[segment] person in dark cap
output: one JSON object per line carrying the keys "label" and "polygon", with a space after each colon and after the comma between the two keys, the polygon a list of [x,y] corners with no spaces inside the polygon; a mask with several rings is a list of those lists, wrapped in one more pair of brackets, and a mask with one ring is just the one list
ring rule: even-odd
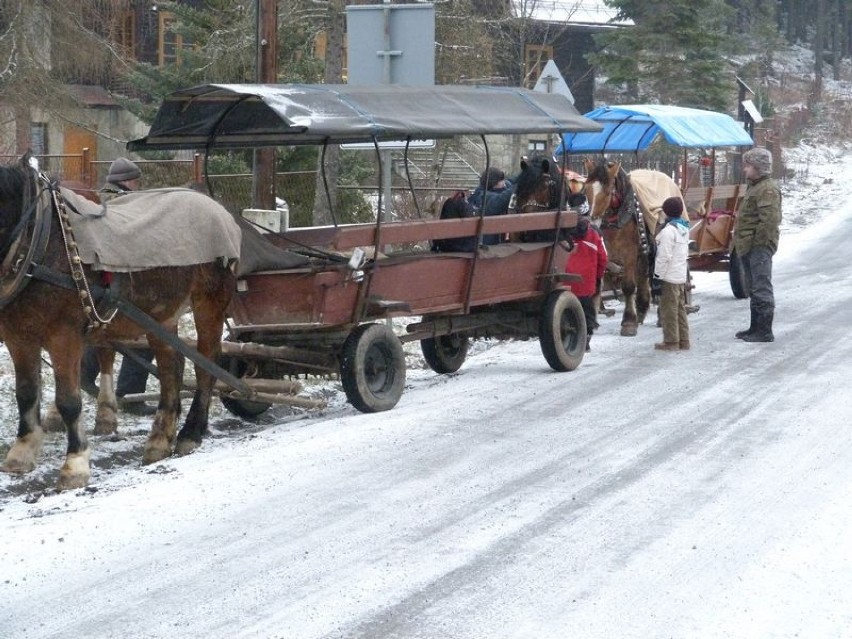
{"label": "person in dark cap", "polygon": [[[143,402],[124,402],[125,395],[145,393],[149,370],[141,363],[128,356],[123,356],[116,384],[116,394],[120,408],[129,413],[140,415],[150,415],[157,411],[155,407]],[[121,157],[113,161],[109,168],[104,185],[99,192],[101,203],[105,203],[123,194],[140,189],[142,173],[139,167],[129,159]],[[81,362],[81,388],[90,394],[97,396],[99,390],[95,383],[100,373],[95,348],[86,346]],[[149,363],[153,361],[154,354],[148,347],[132,351],[138,356]]]}
{"label": "person in dark cap", "polygon": [[685,285],[687,281],[687,267],[689,236],[689,222],[682,217],[684,209],[683,199],[679,196],[667,198],[661,205],[667,219],[655,237],[656,255],[654,269],[654,277],[661,280],[661,292],[659,308],[660,321],[663,329],[663,343],[655,343],[655,349],[668,351],[687,350],[691,347],[685,300]]}
{"label": "person in dark cap", "polygon": [[[506,178],[504,171],[495,167],[489,167],[480,177],[479,185],[467,200],[478,215],[481,210],[485,216],[506,214],[514,188],[511,181]],[[501,239],[499,235],[492,234],[483,236],[482,245],[495,245],[500,243]]]}
{"label": "person in dark cap", "polygon": [[107,174],[105,183],[100,192],[102,202],[108,201],[121,194],[139,189],[142,175],[139,167],[132,161],[124,157],[120,157],[113,161],[110,166]]}
{"label": "person in dark cap", "polygon": [[734,248],[744,267],[750,302],[751,323],[748,329],[738,331],[734,336],[747,342],[774,342],[773,327],[775,304],[772,280],[772,261],[779,244],[782,198],[778,184],[771,178],[772,168],[772,155],[766,148],[756,147],[744,153],[742,157],[743,173],[748,183],[736,220],[734,235]]}

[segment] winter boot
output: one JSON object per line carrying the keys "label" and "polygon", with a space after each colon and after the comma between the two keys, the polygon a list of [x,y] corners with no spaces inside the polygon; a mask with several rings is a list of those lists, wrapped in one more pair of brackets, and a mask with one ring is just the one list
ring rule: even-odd
{"label": "winter boot", "polygon": [[750,325],[748,329],[739,331],[734,334],[737,339],[743,339],[747,336],[755,332],[757,321],[756,323],[756,319],[757,313],[752,308],[751,313],[751,321]]}
{"label": "winter boot", "polygon": [[774,342],[774,337],[772,327],[774,316],[774,310],[770,310],[762,313],[757,314],[755,329],[752,333],[745,335],[742,339],[746,342]]}
{"label": "winter boot", "polygon": [[661,343],[655,343],[653,347],[657,350],[670,351],[676,351],[680,350],[680,346],[678,342],[671,342],[673,343],[666,342]]}

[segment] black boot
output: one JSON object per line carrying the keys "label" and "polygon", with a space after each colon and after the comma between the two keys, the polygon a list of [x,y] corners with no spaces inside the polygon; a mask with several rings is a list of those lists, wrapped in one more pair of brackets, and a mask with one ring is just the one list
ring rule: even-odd
{"label": "black boot", "polygon": [[756,326],[756,312],[751,308],[751,321],[750,325],[748,329],[739,331],[735,333],[735,337],[739,339],[743,339],[747,336],[755,332]]}
{"label": "black boot", "polygon": [[774,342],[774,337],[772,327],[774,316],[774,310],[770,310],[757,314],[756,319],[756,328],[752,333],[745,335],[742,339],[746,342]]}

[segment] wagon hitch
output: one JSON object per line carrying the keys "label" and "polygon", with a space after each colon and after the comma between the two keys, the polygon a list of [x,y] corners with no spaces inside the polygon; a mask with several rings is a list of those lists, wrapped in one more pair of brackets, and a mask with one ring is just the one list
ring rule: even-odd
{"label": "wagon hitch", "polygon": [[115,299],[115,304],[118,311],[148,332],[153,333],[158,338],[182,354],[205,371],[239,392],[244,393],[246,397],[250,398],[256,393],[249,386],[229,372],[212,361],[206,358],[195,349],[189,346],[174,334],[166,330],[155,320],[134,305],[120,297]]}

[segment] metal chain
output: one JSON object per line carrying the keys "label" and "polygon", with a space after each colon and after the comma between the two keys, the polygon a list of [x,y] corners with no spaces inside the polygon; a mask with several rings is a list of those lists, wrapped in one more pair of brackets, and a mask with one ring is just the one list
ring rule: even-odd
{"label": "metal chain", "polygon": [[646,256],[648,255],[650,246],[646,227],[643,214],[637,197],[634,190],[632,194],[633,216],[638,230],[641,252]]}
{"label": "metal chain", "polygon": [[65,201],[59,192],[59,188],[49,188],[56,209],[72,279],[78,292],[83,310],[88,322],[87,330],[94,330],[107,325],[113,320],[117,313],[117,309],[113,309],[107,318],[102,317],[97,311],[89,285],[83,269],[83,263],[79,253],[79,249],[70,226],[70,217],[65,205]]}

